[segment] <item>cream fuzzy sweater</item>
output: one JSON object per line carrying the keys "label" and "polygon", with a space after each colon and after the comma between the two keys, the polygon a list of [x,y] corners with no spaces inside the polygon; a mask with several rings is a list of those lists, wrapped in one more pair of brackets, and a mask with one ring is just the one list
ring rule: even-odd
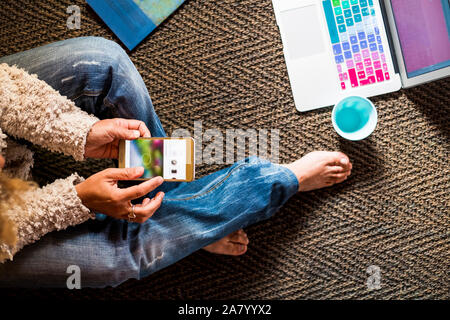
{"label": "cream fuzzy sweater", "polygon": [[[93,124],[100,120],[78,108],[74,103],[61,95],[44,82],[20,69],[0,63],[0,153],[5,157],[6,163],[3,172],[8,176],[26,180],[31,179],[30,170],[33,165],[33,153],[24,146],[7,137],[22,138],[55,152],[60,152],[71,156],[80,161],[84,159],[84,154],[86,138]],[[0,236],[0,262],[13,258],[14,254],[26,245],[34,242],[47,233],[56,230],[61,230],[71,226],[79,224],[95,216],[88,208],[83,205],[76,192],[75,185],[84,180],[75,173],[65,179],[60,179],[42,188],[33,189],[20,196],[23,200],[22,206],[9,209],[0,216],[1,230],[9,229],[14,231],[15,241],[7,241]]]}

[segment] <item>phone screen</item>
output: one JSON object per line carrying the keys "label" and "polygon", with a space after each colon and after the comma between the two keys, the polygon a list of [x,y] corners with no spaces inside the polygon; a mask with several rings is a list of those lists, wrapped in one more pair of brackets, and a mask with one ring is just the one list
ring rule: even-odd
{"label": "phone screen", "polygon": [[135,167],[140,166],[144,167],[144,175],[140,178],[147,179],[157,176],[161,176],[166,180],[186,180],[187,176],[186,170],[187,158],[187,141],[184,139],[163,139],[154,138],[150,139],[141,139],[126,141],[126,158],[125,162],[126,167]]}

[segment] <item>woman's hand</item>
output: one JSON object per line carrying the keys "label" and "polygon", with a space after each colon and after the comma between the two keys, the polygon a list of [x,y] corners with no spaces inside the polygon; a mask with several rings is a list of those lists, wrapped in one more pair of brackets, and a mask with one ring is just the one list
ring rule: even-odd
{"label": "woman's hand", "polygon": [[[117,219],[128,219],[128,216],[132,210],[131,200],[133,200],[144,196],[162,184],[164,178],[160,177],[156,177],[137,185],[127,188],[122,189],[118,188],[117,183],[120,180],[133,180],[139,178],[144,172],[144,168],[139,167],[135,168],[128,168],[124,169],[110,168],[93,175],[81,183],[75,186],[78,195],[84,205],[94,211],[106,214]],[[143,223],[154,214],[161,204],[164,196],[164,192],[159,192],[153,199],[145,198],[141,204],[136,204],[134,211],[136,217],[133,222]]]}
{"label": "woman's hand", "polygon": [[115,119],[107,119],[99,121],[93,125],[86,139],[85,153],[85,157],[98,158],[118,158],[118,148],[120,140],[133,140],[142,137],[150,137],[151,135],[149,130],[143,121],[117,118]]}
{"label": "woman's hand", "polygon": [[3,156],[1,154],[0,157],[0,172],[2,168],[3,169],[5,162],[5,160]]}

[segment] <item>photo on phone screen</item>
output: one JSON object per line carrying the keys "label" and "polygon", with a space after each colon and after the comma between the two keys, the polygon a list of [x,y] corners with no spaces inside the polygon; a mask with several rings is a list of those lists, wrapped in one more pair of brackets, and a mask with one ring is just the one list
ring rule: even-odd
{"label": "photo on phone screen", "polygon": [[194,173],[193,144],[193,139],[147,138],[143,138],[124,142],[124,150],[123,154],[124,158],[122,162],[126,168],[140,166],[144,168],[144,175],[139,179],[149,179],[156,176],[162,176],[165,180],[188,181],[193,180]]}

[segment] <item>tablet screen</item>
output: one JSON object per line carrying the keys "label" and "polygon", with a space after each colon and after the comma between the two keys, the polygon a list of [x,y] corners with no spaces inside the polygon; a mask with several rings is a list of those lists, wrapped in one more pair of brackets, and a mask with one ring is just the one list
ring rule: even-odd
{"label": "tablet screen", "polygon": [[423,74],[450,66],[450,9],[449,0],[391,0],[392,7],[405,65],[408,78],[412,78]]}

